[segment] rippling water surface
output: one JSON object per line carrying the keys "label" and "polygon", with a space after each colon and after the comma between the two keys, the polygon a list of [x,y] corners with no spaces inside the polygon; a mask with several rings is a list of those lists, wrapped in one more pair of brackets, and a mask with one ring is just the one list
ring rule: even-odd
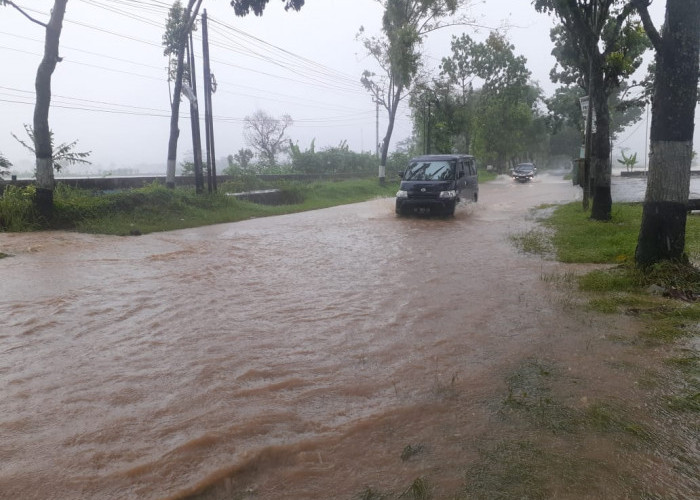
{"label": "rippling water surface", "polygon": [[[479,204],[458,207],[455,219],[396,218],[392,200],[380,200],[312,212],[136,237],[115,237],[66,233],[0,234],[0,251],[14,255],[1,261],[0,302],[0,388],[0,498],[114,498],[139,499],[183,497],[216,483],[235,490],[230,477],[255,477],[255,498],[349,498],[377,479],[403,481],[408,465],[395,460],[409,437],[451,434],[439,411],[442,395],[458,382],[468,395],[455,419],[472,418],[474,434],[489,423],[476,403],[503,381],[489,376],[489,369],[539,347],[542,335],[574,328],[554,305],[540,300],[545,288],[539,276],[552,264],[522,257],[509,244],[508,235],[531,226],[528,208],[544,202],[572,201],[580,194],[567,182],[544,176],[526,186],[503,180],[482,186]],[[467,452],[458,438],[441,461]],[[422,418],[435,412],[434,427]]]}

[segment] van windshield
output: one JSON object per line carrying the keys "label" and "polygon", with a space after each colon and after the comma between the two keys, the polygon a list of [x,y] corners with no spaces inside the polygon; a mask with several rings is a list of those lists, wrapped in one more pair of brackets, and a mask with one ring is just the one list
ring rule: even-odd
{"label": "van windshield", "polygon": [[426,161],[424,162],[415,162],[410,164],[408,169],[405,171],[403,179],[406,180],[416,180],[420,181],[433,180],[454,180],[455,176],[454,171],[454,165],[447,161]]}

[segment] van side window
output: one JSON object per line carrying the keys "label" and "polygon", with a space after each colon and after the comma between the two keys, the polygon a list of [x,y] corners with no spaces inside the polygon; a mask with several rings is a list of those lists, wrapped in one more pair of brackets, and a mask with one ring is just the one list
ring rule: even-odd
{"label": "van side window", "polygon": [[467,160],[468,164],[468,171],[470,176],[473,176],[477,174],[474,161],[470,159],[471,160]]}

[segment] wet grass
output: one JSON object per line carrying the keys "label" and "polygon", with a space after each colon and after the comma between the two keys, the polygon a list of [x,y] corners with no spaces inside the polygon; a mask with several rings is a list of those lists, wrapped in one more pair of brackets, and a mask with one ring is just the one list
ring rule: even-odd
{"label": "wet grass", "polygon": [[357,497],[358,500],[387,500],[391,497],[389,495],[376,490],[368,486],[364,491],[360,493]]}
{"label": "wet grass", "polygon": [[510,235],[510,239],[514,246],[524,253],[543,256],[551,255],[554,249],[551,236],[548,232],[540,228],[536,228],[525,232]]}
{"label": "wet grass", "polygon": [[430,485],[426,479],[422,477],[417,477],[406,490],[399,495],[399,499],[428,500],[432,498]]}
{"label": "wet grass", "polygon": [[570,453],[564,453],[547,450],[535,442],[528,440],[502,440],[490,448],[480,450],[480,458],[478,462],[469,467],[465,475],[465,487],[460,499],[496,500],[521,499],[577,498],[585,492],[590,493],[590,485],[599,474],[600,465]]}
{"label": "wet grass", "polygon": [[614,433],[622,433],[643,442],[651,442],[651,436],[644,426],[627,416],[624,408],[607,402],[592,402],[583,410],[575,408],[562,402],[554,395],[553,386],[562,382],[565,377],[557,367],[539,360],[528,360],[506,379],[508,392],[502,403],[502,407],[499,413],[505,419],[515,418],[537,428],[556,434],[566,433],[570,434],[590,431],[607,434]]}
{"label": "wet grass", "polygon": [[[696,351],[688,349],[682,352],[680,356],[674,357],[665,361],[667,365],[678,371],[684,382],[680,389],[673,394],[667,395],[665,400],[668,408],[673,411],[679,412],[700,413],[700,357]],[[697,420],[696,429],[700,431],[700,424]]]}
{"label": "wet grass", "polygon": [[[135,235],[153,232],[180,229],[311,210],[364,201],[374,198],[393,196],[397,188],[397,182],[390,182],[380,185],[375,178],[333,182],[293,183],[288,182],[267,186],[280,189],[283,204],[271,206],[239,200],[225,193],[235,191],[235,185],[229,190],[226,185],[221,185],[217,194],[196,194],[193,188],[168,189],[156,183],[142,188],[110,193],[95,193],[59,184],[54,194],[55,216],[49,224],[41,226],[26,209],[22,216],[0,217],[0,230],[19,231],[35,230],[41,228],[76,230],[81,232],[123,235]],[[15,207],[23,207],[30,194],[19,192],[5,201]],[[8,209],[0,214],[6,215],[12,213]]]}
{"label": "wet grass", "polygon": [[618,263],[632,260],[641,222],[641,204],[615,204],[612,209],[611,220],[606,222],[594,221],[589,218],[589,213],[584,211],[579,203],[571,203],[559,207],[555,210],[550,218],[545,221],[545,226],[555,229],[556,233],[553,238],[557,259],[562,262]]}
{"label": "wet grass", "polygon": [[420,454],[424,452],[424,446],[421,444],[417,444],[413,445],[409,444],[410,445],[405,446],[401,454],[401,461],[407,461],[415,456]]}
{"label": "wet grass", "polygon": [[[640,335],[641,341],[653,345],[674,342],[681,338],[696,334],[700,316],[700,270],[690,263],[670,262],[660,263],[644,271],[637,269],[632,261],[641,220],[641,204],[614,204],[612,221],[608,222],[592,221],[576,202],[558,207],[544,224],[553,231],[552,241],[558,259],[567,262],[616,264],[608,269],[592,271],[578,278],[578,288],[588,294],[589,300],[587,306],[589,310],[609,314],[626,314],[641,317],[646,325]],[[690,258],[700,250],[700,217],[688,216],[686,228],[686,246]]]}

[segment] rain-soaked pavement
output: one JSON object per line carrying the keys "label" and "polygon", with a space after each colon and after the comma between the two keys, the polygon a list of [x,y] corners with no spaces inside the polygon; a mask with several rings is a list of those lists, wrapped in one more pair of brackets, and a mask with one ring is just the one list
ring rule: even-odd
{"label": "rain-soaked pavement", "polygon": [[[371,491],[392,492],[394,499],[418,477],[429,477],[433,498],[451,498],[464,488],[466,465],[478,460],[482,449],[499,438],[524,439],[520,430],[498,415],[507,392],[506,377],[526,360],[554,360],[573,385],[563,392],[573,406],[625,394],[632,406],[638,397],[623,345],[612,345],[605,338],[611,331],[620,337],[633,328],[632,319],[618,323],[572,312],[571,299],[542,278],[571,269],[541,258],[522,255],[510,244],[509,236],[533,227],[532,206],[577,200],[580,191],[558,177],[543,175],[523,186],[505,178],[481,186],[480,203],[458,207],[455,219],[396,218],[391,198],[297,214],[137,237],[111,237],[60,232],[0,235],[0,251],[13,255],[0,261],[0,388],[0,499],[137,499],[182,498],[198,493],[211,498],[307,499],[356,498]],[[679,482],[655,454],[631,449],[625,459],[617,448],[595,440],[578,444],[591,461],[616,465],[572,493],[566,477],[553,479],[562,498],[599,498],[605,491],[620,499],[630,491],[619,478],[641,469],[658,491],[685,494],[692,482]],[[600,356],[611,362],[600,368]]]}

